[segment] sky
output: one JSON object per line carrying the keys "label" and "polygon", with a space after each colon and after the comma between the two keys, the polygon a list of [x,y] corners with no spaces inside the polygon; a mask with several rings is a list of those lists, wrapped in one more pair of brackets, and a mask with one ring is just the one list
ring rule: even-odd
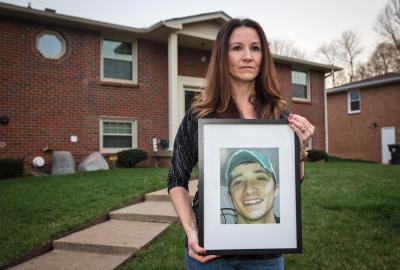
{"label": "sky", "polygon": [[323,42],[328,42],[340,36],[343,31],[351,29],[361,34],[363,52],[359,60],[365,62],[377,43],[384,39],[373,30],[378,15],[383,9],[386,4],[387,0],[253,0],[162,0],[28,0],[0,0],[2,2],[25,6],[30,2],[32,8],[42,10],[46,8],[55,9],[57,13],[75,16],[133,27],[148,27],[162,20],[217,11],[223,11],[232,17],[248,17],[260,23],[266,33],[269,40],[280,39],[292,39],[302,50],[306,50],[306,59],[322,62],[322,60],[317,58],[316,51]]}

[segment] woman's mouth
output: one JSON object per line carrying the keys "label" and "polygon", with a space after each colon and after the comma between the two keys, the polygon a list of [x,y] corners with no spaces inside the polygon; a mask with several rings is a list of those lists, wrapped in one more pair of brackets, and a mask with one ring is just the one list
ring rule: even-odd
{"label": "woman's mouth", "polygon": [[253,199],[245,200],[243,201],[243,205],[248,206],[256,205],[262,202],[263,200],[264,199],[256,198],[258,199]]}
{"label": "woman's mouth", "polygon": [[239,68],[242,69],[246,69],[253,70],[256,68],[252,66],[243,66]]}

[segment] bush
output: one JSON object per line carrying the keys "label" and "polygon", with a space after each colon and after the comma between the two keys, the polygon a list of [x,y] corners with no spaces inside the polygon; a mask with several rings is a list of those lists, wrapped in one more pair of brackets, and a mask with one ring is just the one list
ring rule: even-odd
{"label": "bush", "polygon": [[24,172],[24,159],[22,158],[15,159],[11,158],[3,158],[5,159],[0,159],[0,179],[11,178],[21,176]]}
{"label": "bush", "polygon": [[119,166],[127,168],[134,167],[138,162],[146,160],[148,158],[147,153],[142,150],[138,149],[129,149],[131,150],[127,150],[121,151],[117,153],[118,159],[117,163],[118,165]]}
{"label": "bush", "polygon": [[316,150],[312,149],[307,151],[308,153],[307,161],[315,162],[316,161],[324,160],[326,163],[328,160],[328,155],[325,151],[321,150]]}
{"label": "bush", "polygon": [[169,146],[169,140],[167,139],[160,139],[160,145],[164,148],[168,148]]}

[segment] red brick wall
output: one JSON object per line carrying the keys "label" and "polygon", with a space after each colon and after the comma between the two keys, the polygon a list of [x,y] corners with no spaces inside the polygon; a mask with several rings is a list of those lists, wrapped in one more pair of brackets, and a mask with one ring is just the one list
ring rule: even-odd
{"label": "red brick wall", "polygon": [[[359,159],[375,161],[380,163],[382,161],[381,152],[381,127],[395,127],[396,137],[396,142],[400,144],[400,109],[399,105],[400,95],[400,83],[382,86],[368,88],[360,90],[361,108],[361,112],[354,114],[348,114],[347,99],[347,92],[328,95],[328,121],[329,151],[331,155],[354,159]],[[377,123],[377,128],[373,127],[372,123]]]}
{"label": "red brick wall", "polygon": [[[184,76],[198,77],[205,78],[210,58],[210,52],[205,51],[201,50],[182,47],[178,47],[178,74]],[[206,56],[206,61],[201,61],[201,56]]]}
{"label": "red brick wall", "polygon": [[[153,137],[168,138],[168,75],[167,46],[163,44],[143,41],[138,41],[138,86],[133,86],[100,82],[100,51],[101,35],[97,33],[1,18],[0,23],[0,115],[8,115],[11,122],[7,125],[0,125],[0,141],[7,143],[6,147],[0,148],[0,157],[25,157],[28,164],[31,164],[32,158],[39,155],[44,157],[47,162],[51,162],[51,153],[43,153],[42,148],[48,145],[52,150],[66,150],[71,151],[77,162],[91,152],[99,149],[99,116],[132,117],[137,119],[138,129],[138,147],[150,151]],[[53,30],[59,32],[67,42],[67,53],[59,60],[49,60],[42,57],[35,47],[35,37],[43,30]],[[70,143],[70,137],[73,133],[78,136],[78,143]]]}
{"label": "red brick wall", "polygon": [[325,138],[324,115],[324,73],[312,70],[309,72],[310,76],[310,85],[311,101],[307,102],[293,101],[292,96],[291,73],[291,67],[287,65],[277,64],[276,67],[277,69],[279,82],[281,89],[283,95],[288,104],[289,109],[294,113],[304,116],[316,127],[312,142],[312,148],[314,149],[325,150]]}

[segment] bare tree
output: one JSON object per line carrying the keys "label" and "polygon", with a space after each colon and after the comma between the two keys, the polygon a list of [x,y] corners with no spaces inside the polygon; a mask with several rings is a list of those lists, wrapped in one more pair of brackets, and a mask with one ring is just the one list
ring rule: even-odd
{"label": "bare tree", "polygon": [[[338,41],[337,40],[333,40],[329,43],[324,43],[318,48],[317,53],[322,57],[324,61],[333,66],[337,63],[339,55]],[[335,73],[336,72],[332,71],[332,87],[336,87]]]}
{"label": "bare tree", "polygon": [[360,80],[366,79],[372,77],[373,75],[374,77],[373,72],[371,69],[371,67],[368,62],[360,64],[359,64],[356,69],[356,73],[355,77]]}
{"label": "bare tree", "polygon": [[394,44],[400,54],[400,0],[388,0],[388,1],[385,7],[378,17],[376,26],[374,27],[375,31],[388,38]]}
{"label": "bare tree", "polygon": [[275,39],[277,40],[273,40],[270,44],[270,47],[273,54],[284,56],[304,59],[306,56],[306,52],[301,49],[301,48],[297,46],[293,40],[288,39],[282,40],[284,39]]}
{"label": "bare tree", "polygon": [[363,79],[374,76],[381,75],[391,72],[396,72],[400,71],[400,55],[395,46],[391,43],[381,42],[376,47],[369,59],[366,63],[358,65],[356,72],[356,77]]}
{"label": "bare tree", "polygon": [[392,43],[387,43],[383,42],[378,44],[371,57],[369,61],[374,71],[377,75],[384,74],[395,71],[400,71],[400,54]]}
{"label": "bare tree", "polygon": [[341,51],[341,55],[342,59],[348,66],[349,70],[348,69],[349,74],[348,75],[350,84],[352,82],[354,78],[355,64],[355,60],[357,56],[361,54],[362,50],[361,45],[361,39],[360,35],[356,32],[352,30],[347,30],[342,33],[342,34],[338,41],[338,45]]}

